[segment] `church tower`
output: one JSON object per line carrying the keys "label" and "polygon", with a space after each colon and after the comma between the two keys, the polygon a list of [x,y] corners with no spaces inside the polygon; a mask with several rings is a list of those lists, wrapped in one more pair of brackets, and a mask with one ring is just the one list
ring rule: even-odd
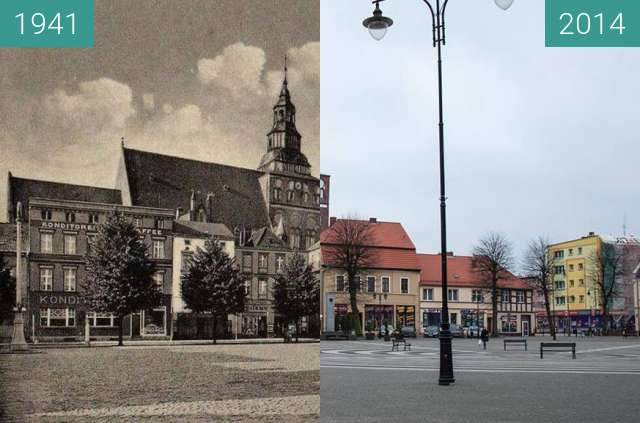
{"label": "church tower", "polygon": [[306,250],[319,239],[320,227],[320,186],[319,179],[311,176],[311,166],[301,150],[301,136],[296,127],[296,108],[292,101],[288,85],[287,64],[285,59],[284,78],[277,102],[274,106],[272,127],[267,136],[267,150],[262,159],[258,169],[264,173],[260,179],[264,197],[268,207],[272,229],[293,248]]}

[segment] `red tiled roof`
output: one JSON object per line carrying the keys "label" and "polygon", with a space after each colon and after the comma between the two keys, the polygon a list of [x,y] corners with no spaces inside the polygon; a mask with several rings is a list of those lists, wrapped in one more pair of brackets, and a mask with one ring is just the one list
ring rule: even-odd
{"label": "red tiled roof", "polygon": [[[383,248],[378,248],[374,247],[370,265],[366,268],[375,269],[413,270],[420,270],[417,260],[416,254],[414,250],[405,249]],[[321,245],[323,264],[329,266],[336,265],[329,262],[330,252],[332,245]]]}
{"label": "red tiled roof", "polygon": [[[477,286],[482,285],[479,272],[474,270],[472,264],[473,257],[469,256],[448,256],[447,261],[447,268],[448,282],[449,286]],[[417,254],[417,260],[421,270],[421,285],[441,285],[441,254]],[[498,283],[499,287],[503,288],[520,289],[528,289],[529,285],[523,280],[505,270],[505,277],[500,279]]]}
{"label": "red tiled roof", "polygon": [[[377,221],[373,223],[368,221],[351,220],[354,222],[370,225],[371,231],[371,239],[370,246],[393,248],[410,249],[415,250],[415,246],[403,227],[401,223],[393,222],[387,222]],[[329,227],[321,233],[321,243],[336,244],[335,232]],[[338,219],[333,225],[339,225],[343,222],[347,222],[350,220],[342,219]]]}

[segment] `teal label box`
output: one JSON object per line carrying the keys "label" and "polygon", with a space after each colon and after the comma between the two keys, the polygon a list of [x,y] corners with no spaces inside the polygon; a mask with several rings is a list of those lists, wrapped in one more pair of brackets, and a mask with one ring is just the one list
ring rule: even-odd
{"label": "teal label box", "polygon": [[94,46],[94,0],[0,0],[0,48],[90,48]]}
{"label": "teal label box", "polygon": [[545,46],[550,47],[640,47],[640,0],[545,0]]}

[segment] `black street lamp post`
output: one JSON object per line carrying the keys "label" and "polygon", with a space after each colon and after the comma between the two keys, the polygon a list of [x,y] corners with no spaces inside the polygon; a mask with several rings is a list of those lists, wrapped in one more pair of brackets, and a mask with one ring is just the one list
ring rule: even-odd
{"label": "black street lamp post", "polygon": [[[444,153],[444,128],[443,109],[442,46],[446,44],[445,39],[445,13],[449,0],[435,0],[435,8],[433,0],[422,0],[428,7],[432,17],[432,27],[433,47],[437,48],[438,88],[439,95],[438,99],[439,115],[439,159],[440,181],[440,212],[441,234],[441,267],[442,289],[442,318],[440,334],[440,364],[439,385],[449,385],[455,382],[453,371],[452,348],[452,336],[450,330],[448,306],[447,255],[446,230],[446,207]],[[379,5],[383,0],[374,0],[375,8],[373,15],[363,21],[363,25],[367,28],[374,39],[379,41],[385,36],[387,29],[393,25],[393,20],[383,15]],[[511,5],[514,0],[495,0],[496,4],[506,11]]]}

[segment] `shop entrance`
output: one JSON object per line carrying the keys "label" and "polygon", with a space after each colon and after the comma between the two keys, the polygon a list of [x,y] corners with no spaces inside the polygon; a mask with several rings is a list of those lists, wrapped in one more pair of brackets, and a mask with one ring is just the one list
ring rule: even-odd
{"label": "shop entrance", "polygon": [[134,338],[140,338],[141,334],[141,324],[140,313],[135,313],[131,315],[131,337]]}

